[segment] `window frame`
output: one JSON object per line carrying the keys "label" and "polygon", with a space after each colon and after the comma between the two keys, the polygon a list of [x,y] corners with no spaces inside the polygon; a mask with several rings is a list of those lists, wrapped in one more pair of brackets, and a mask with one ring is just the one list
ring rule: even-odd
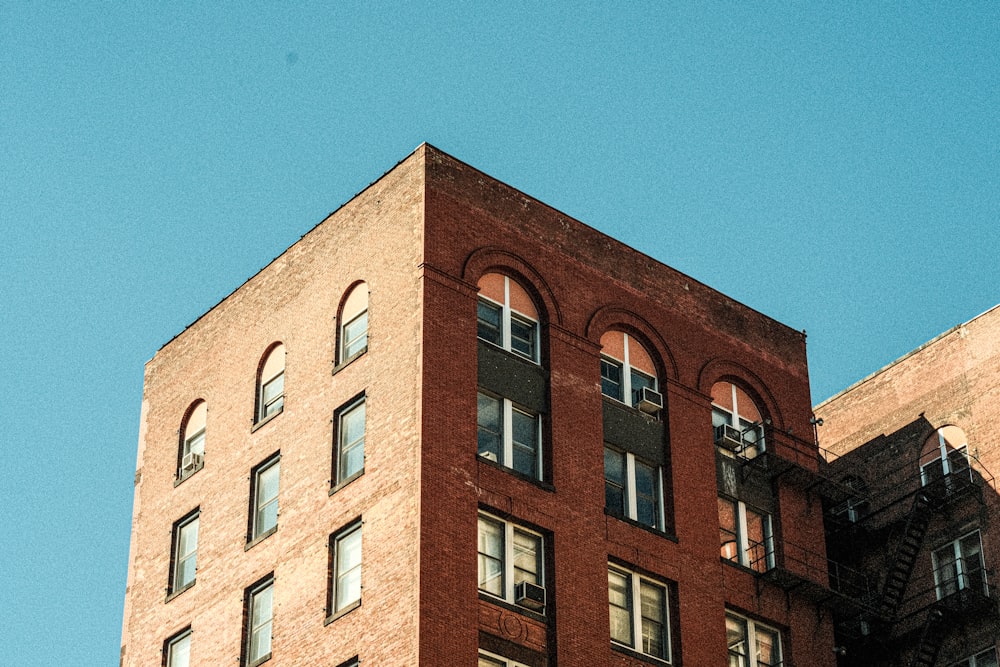
{"label": "window frame", "polygon": [[[337,313],[337,327],[336,332],[334,372],[359,357],[367,351],[370,331],[369,309],[369,292],[368,283],[364,281],[357,281],[350,286],[344,294]],[[348,338],[348,330],[364,316],[364,329]],[[358,341],[363,341],[358,345]]]}
{"label": "window frame", "polygon": [[[362,575],[363,569],[363,522],[360,518],[353,521],[330,536],[329,547],[329,579],[327,609],[327,619],[328,623],[340,617],[361,606],[363,585]],[[347,601],[341,606],[339,599],[341,580],[354,570],[358,571],[357,597]],[[346,572],[341,572],[344,547],[347,539],[355,538],[359,540],[358,549],[360,553],[357,564],[353,566]]]}
{"label": "window frame", "polygon": [[[775,627],[757,621],[726,608],[726,617],[727,651],[732,665],[732,659],[736,657],[738,667],[781,667],[785,664],[784,659],[784,650],[781,630]],[[759,663],[758,635],[769,633],[776,639],[778,661],[769,663]],[[730,620],[740,624],[744,631],[741,641],[746,646],[746,650],[741,653],[734,651],[734,646],[739,644],[730,644],[729,632]]]}
{"label": "window frame", "polygon": [[[628,520],[650,529],[663,532],[665,524],[665,512],[663,494],[663,483],[662,466],[652,464],[638,457],[632,452],[620,450],[605,443],[605,509],[608,514]],[[655,508],[655,526],[639,519],[639,496],[636,472],[639,465],[651,468],[655,476],[653,481],[655,486],[653,503]],[[608,478],[608,459],[609,453],[613,454],[618,457],[622,464],[624,478],[621,487],[624,512],[620,514],[608,506],[608,484],[617,484]]]}
{"label": "window frame", "polygon": [[[250,477],[250,503],[249,522],[247,538],[247,549],[275,533],[278,527],[280,486],[280,452],[277,452],[253,468]],[[262,476],[273,469],[277,476],[274,497],[261,504],[261,486]],[[273,525],[261,529],[259,516],[264,508],[274,503],[274,520]]]}
{"label": "window frame", "polygon": [[[177,464],[175,479],[175,486],[195,474],[204,467],[205,444],[207,429],[207,402],[203,399],[197,399],[188,407],[178,431],[179,441]],[[189,454],[197,454],[201,460],[191,469],[185,472],[184,465],[184,459]],[[195,421],[200,422],[200,428],[189,435],[192,425]],[[200,416],[203,409],[204,415]]]}
{"label": "window frame", "polygon": [[[725,502],[732,506],[734,512],[735,530],[722,526],[720,517],[720,538],[725,534],[736,539],[729,541],[720,541],[720,559],[744,567],[759,573],[767,572],[775,567],[775,540],[774,521],[771,514],[749,506],[741,500],[735,499],[720,495],[718,499],[718,504]],[[748,511],[763,518],[764,541],[751,543],[749,536]],[[761,562],[761,558],[751,558],[751,552],[759,546],[763,546],[765,552],[762,566],[756,566]],[[736,553],[731,556],[725,555],[722,551],[729,543],[735,543]]]}
{"label": "window frame", "polygon": [[[988,595],[989,587],[989,579],[986,567],[981,533],[978,528],[963,535],[932,550],[931,559],[936,598],[939,600],[964,590],[971,590],[976,591],[976,582],[972,581],[976,575],[976,570],[968,568],[967,562],[974,555],[978,555],[978,574],[981,579],[981,588],[978,593]],[[950,555],[953,559],[949,564],[954,568],[955,574],[954,578],[946,579],[942,577],[944,567],[939,554],[945,551],[950,551]],[[968,539],[976,536],[976,545],[979,551],[966,554],[963,546]]]}
{"label": "window frame", "polygon": [[491,664],[485,667],[491,667],[495,666],[502,667],[530,667],[525,664],[479,648],[478,659],[479,657],[479,667],[483,667],[481,661],[484,659],[488,660]]}
{"label": "window frame", "polygon": [[[541,330],[540,322],[527,314],[516,310],[511,307],[510,287],[511,279],[508,275],[497,273],[504,278],[504,302],[499,302],[480,293],[477,302],[477,338],[535,364],[540,364]],[[500,342],[479,335],[480,328],[479,305],[483,305],[500,311],[499,334]],[[530,356],[514,346],[513,323],[515,321],[530,328],[532,335]],[[519,282],[514,281],[518,288],[527,292]]]}
{"label": "window frame", "polygon": [[[331,493],[345,486],[365,473],[365,443],[367,436],[367,413],[366,394],[362,392],[338,408],[334,414],[334,447],[332,457],[333,469],[331,477],[332,484]],[[345,443],[349,431],[345,426],[345,420],[351,416],[357,414],[356,410],[361,410],[362,428],[361,437]],[[342,459],[345,453],[351,454],[360,446],[361,467],[346,474]]]}
{"label": "window frame", "polygon": [[[660,385],[658,377],[647,373],[631,365],[630,356],[630,341],[640,346],[645,354],[653,360],[653,357],[643,344],[633,336],[618,329],[609,329],[604,335],[614,332],[623,334],[623,359],[618,359],[602,351],[600,356],[601,364],[601,392],[603,396],[633,408],[637,409],[641,396],[637,395],[637,389],[633,386],[636,376],[649,380],[649,384],[642,385],[660,394]],[[606,381],[613,382],[605,373],[605,367],[613,367],[618,369],[620,380],[616,383],[620,390],[619,395],[612,395],[605,392]]]}
{"label": "window frame", "polygon": [[[715,384],[724,383],[730,387],[733,409],[731,410],[712,402],[712,412],[713,442],[715,441],[715,429],[722,425],[716,423],[716,415],[722,415],[727,425],[739,429],[743,445],[737,454],[747,459],[752,459],[766,452],[767,446],[764,428],[765,424],[769,423],[760,407],[750,394],[743,388],[729,380],[721,380]],[[738,391],[742,391],[750,401],[760,418],[759,422],[746,419],[739,411]],[[722,452],[729,457],[735,454],[722,447]],[[752,433],[756,439],[750,439],[746,436]],[[747,452],[753,450],[751,454]]]}
{"label": "window frame", "polygon": [[[200,526],[200,507],[193,510],[173,524],[171,534],[171,555],[168,582],[168,593],[167,600],[171,599],[196,584],[197,560],[197,554]],[[180,552],[185,530],[189,529],[194,523],[194,548],[187,554],[182,556]],[[178,582],[183,567],[190,558],[194,560],[189,581]]]}
{"label": "window frame", "polygon": [[[545,616],[545,610],[537,611],[516,604],[515,590],[518,583],[524,580],[546,589],[545,536],[539,532],[512,521],[507,520],[486,511],[479,511],[477,523],[477,560],[478,566],[477,585],[479,593],[491,599],[498,600],[513,606],[519,611]],[[517,566],[518,557],[516,539],[520,535],[532,538],[535,552],[535,563],[534,582],[525,577],[518,578],[518,573],[528,571]],[[482,551],[483,523],[492,524],[501,528],[501,553],[499,557]],[[484,579],[483,557],[499,562],[499,574],[503,595],[499,595],[483,587]]]}
{"label": "window frame", "polygon": [[[190,662],[191,642],[193,633],[190,625],[167,638],[164,642],[162,653],[163,654],[162,663],[162,667],[190,667]],[[184,663],[179,662],[175,662],[175,650],[182,642],[186,642],[187,648],[187,659]]]}
{"label": "window frame", "polygon": [[[275,578],[273,572],[244,590],[244,634],[241,661],[242,667],[254,667],[271,659],[273,652],[274,590]],[[255,622],[258,601],[265,592],[269,596],[268,605],[267,620],[260,623]],[[266,625],[268,651],[255,656],[254,651],[258,629],[263,629]]]}
{"label": "window frame", "polygon": [[[257,371],[254,419],[254,428],[261,426],[283,412],[286,395],[285,380],[287,356],[284,343],[276,342],[270,346],[263,356]],[[274,370],[267,374],[269,362],[275,354],[281,354],[280,369]],[[280,382],[280,392],[267,399],[267,389],[273,386],[276,382]]]}
{"label": "window frame", "polygon": [[[612,648],[618,650],[624,649],[631,653],[666,664],[672,664],[673,653],[670,610],[670,587],[667,582],[641,573],[621,564],[608,562],[608,580],[609,637]],[[661,618],[658,622],[660,626],[660,639],[663,649],[663,655],[658,655],[647,650],[645,630],[645,606],[643,596],[644,587],[658,590],[662,595],[660,608]],[[613,627],[615,620],[612,614],[612,607],[623,610],[628,619],[629,639],[627,643],[614,637]],[[625,590],[625,606],[619,605],[612,598],[611,577],[623,578],[627,583]]]}
{"label": "window frame", "polygon": [[[920,465],[920,478],[922,487],[932,486],[936,483],[944,483],[946,491],[949,485],[953,483],[953,474],[956,478],[964,472],[968,475],[968,481],[972,481],[972,461],[969,455],[967,441],[959,447],[953,447],[949,449],[949,444],[945,437],[945,428],[937,428],[934,434],[938,440],[937,452],[939,456],[925,463]],[[941,472],[940,478],[935,477],[931,470],[935,465]],[[955,466],[956,459],[962,461],[963,465]],[[953,459],[953,453],[960,456]]]}
{"label": "window frame", "polygon": [[[519,405],[507,398],[479,389],[477,393],[477,457],[493,462],[502,467],[538,481],[543,480],[543,435],[541,414]],[[515,440],[514,431],[514,422],[515,414],[530,418],[533,422],[534,444],[534,470],[530,473],[515,467],[515,447],[525,448],[524,444]],[[487,430],[492,435],[499,438],[498,452],[495,459],[490,456],[491,452],[483,452],[479,446],[482,441],[481,434],[485,428],[480,421],[482,412],[478,406],[482,396],[499,405],[499,416],[500,420],[499,431]]]}

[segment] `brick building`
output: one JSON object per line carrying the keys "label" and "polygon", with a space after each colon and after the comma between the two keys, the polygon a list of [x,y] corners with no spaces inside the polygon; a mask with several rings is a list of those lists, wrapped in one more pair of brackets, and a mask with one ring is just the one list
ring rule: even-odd
{"label": "brick building", "polygon": [[833,667],[835,605],[824,555],[823,480],[813,434],[804,336],[424,144],[159,350],[146,367],[122,648],[122,665],[458,665],[493,667],[689,665]]}
{"label": "brick building", "polygon": [[820,444],[829,451],[829,474],[853,490],[849,499],[828,506],[828,540],[831,556],[867,575],[870,583],[865,610],[838,626],[838,644],[848,647],[843,666],[996,667],[1000,628],[994,579],[1000,560],[1000,533],[994,523],[1000,506],[992,471],[1000,468],[1000,307],[996,307],[940,336],[816,407]]}

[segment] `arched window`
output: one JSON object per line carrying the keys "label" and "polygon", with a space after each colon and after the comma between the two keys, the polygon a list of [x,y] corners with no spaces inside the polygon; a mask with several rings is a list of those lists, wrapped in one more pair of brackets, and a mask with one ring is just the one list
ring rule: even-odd
{"label": "arched window", "polygon": [[755,402],[744,390],[732,383],[723,381],[715,383],[712,388],[712,399],[713,403],[712,420],[715,443],[724,451],[736,453],[746,458],[752,458],[763,452],[765,448],[762,413]]}
{"label": "arched window", "polygon": [[343,363],[362,353],[367,349],[368,341],[368,288],[366,283],[360,283],[353,287],[342,305],[339,321],[338,342],[339,348],[337,362]]}
{"label": "arched window", "polygon": [[193,403],[187,412],[181,429],[180,456],[178,479],[183,479],[192,474],[203,467],[205,446],[205,439],[207,415],[207,405],[204,400],[199,400]]}
{"label": "arched window", "polygon": [[260,367],[257,385],[257,399],[256,422],[260,422],[282,411],[284,400],[284,386],[285,352],[284,346],[279,343],[272,347]]}
{"label": "arched window", "polygon": [[921,482],[923,486],[939,486],[943,492],[958,483],[971,480],[971,470],[969,465],[967,439],[963,431],[957,426],[950,425],[938,429],[926,439],[921,452],[920,461]]}
{"label": "arched window", "polygon": [[636,339],[621,331],[611,330],[601,336],[601,388],[604,395],[652,414],[662,408],[662,398],[658,391],[658,382],[654,363],[649,353]]}
{"label": "arched window", "polygon": [[480,293],[478,305],[478,338],[537,363],[539,359],[539,340],[538,312],[530,296],[517,282],[502,274],[489,273],[482,276],[478,282]]}

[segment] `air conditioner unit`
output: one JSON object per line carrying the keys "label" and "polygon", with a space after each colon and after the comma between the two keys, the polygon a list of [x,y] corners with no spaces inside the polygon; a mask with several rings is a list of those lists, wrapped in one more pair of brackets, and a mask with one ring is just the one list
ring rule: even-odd
{"label": "air conditioner unit", "polygon": [[480,457],[493,462],[498,462],[497,453],[490,451],[486,451],[479,454]]}
{"label": "air conditioner unit", "polygon": [[188,473],[194,471],[202,465],[203,461],[203,456],[200,454],[191,452],[182,457],[181,470],[182,473]]}
{"label": "air conditioner unit", "polygon": [[545,587],[526,581],[522,581],[515,585],[515,603],[520,606],[530,609],[537,612],[544,610],[546,603]]}
{"label": "air conditioner unit", "polygon": [[663,398],[660,393],[648,387],[643,387],[640,394],[638,403],[636,407],[641,411],[648,414],[655,414],[663,409]]}
{"label": "air conditioner unit", "polygon": [[743,448],[744,444],[742,433],[739,429],[726,424],[723,424],[715,427],[715,444],[730,451],[737,452]]}

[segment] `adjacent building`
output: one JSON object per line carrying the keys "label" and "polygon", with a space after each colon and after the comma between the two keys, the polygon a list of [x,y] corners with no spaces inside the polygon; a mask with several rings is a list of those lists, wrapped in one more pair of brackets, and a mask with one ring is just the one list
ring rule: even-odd
{"label": "adjacent building", "polygon": [[996,667],[1000,630],[995,581],[1000,558],[1000,529],[996,525],[1000,503],[992,471],[1000,469],[1000,306],[945,333],[816,407],[819,440],[830,463],[826,472],[848,489],[849,498],[827,505],[828,539],[831,556],[867,576],[869,588],[863,597],[865,604],[838,626],[838,645],[844,648],[841,665],[911,667]]}
{"label": "adjacent building", "polygon": [[[242,665],[561,667],[689,665],[834,667],[836,622],[860,610],[831,580],[825,547],[823,507],[845,500],[844,486],[830,481],[814,440],[804,334],[775,321],[429,146],[424,144],[160,349],[146,366],[121,660],[127,666]],[[960,418],[932,415],[933,423],[961,425],[972,438],[981,432]]]}

